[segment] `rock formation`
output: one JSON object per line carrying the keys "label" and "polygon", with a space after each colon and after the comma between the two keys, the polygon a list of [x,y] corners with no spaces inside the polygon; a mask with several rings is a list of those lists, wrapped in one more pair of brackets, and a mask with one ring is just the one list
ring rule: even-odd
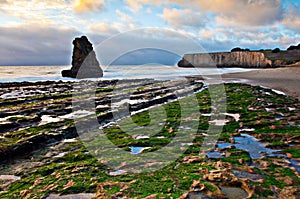
{"label": "rock formation", "polygon": [[178,67],[229,67],[252,68],[270,68],[283,67],[295,65],[299,65],[300,61],[300,50],[291,50],[283,51],[278,48],[273,50],[248,51],[248,49],[235,48],[230,52],[208,53],[189,54],[185,54],[182,59],[178,63]]}
{"label": "rock formation", "polygon": [[181,67],[233,67],[254,68],[262,68],[271,67],[272,65],[272,61],[266,57],[265,57],[264,53],[258,52],[254,52],[243,51],[239,52],[225,52],[221,53],[195,54],[185,54],[182,60],[179,61],[178,66]]}
{"label": "rock formation", "polygon": [[62,76],[65,77],[69,77],[81,79],[82,78],[98,78],[103,76],[103,72],[97,59],[96,56],[95,52],[92,45],[89,41],[86,36],[83,36],[79,38],[75,38],[73,42],[74,48],[73,46],[72,67],[70,70],[63,70],[62,72]]}

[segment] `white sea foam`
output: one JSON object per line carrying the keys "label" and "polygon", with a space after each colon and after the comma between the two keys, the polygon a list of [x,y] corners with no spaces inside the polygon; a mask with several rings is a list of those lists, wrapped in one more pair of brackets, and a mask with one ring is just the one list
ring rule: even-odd
{"label": "white sea foam", "polygon": [[64,119],[74,119],[84,117],[90,115],[95,114],[95,112],[83,110],[78,110],[76,111],[75,111],[71,113],[61,116],[59,116],[59,118]]}
{"label": "white sea foam", "polygon": [[39,125],[42,125],[54,122],[58,122],[62,120],[63,119],[61,119],[57,117],[52,117],[49,115],[44,115],[42,116],[41,117],[41,121]]}
{"label": "white sea foam", "polygon": [[[119,66],[115,65],[113,66],[102,66],[104,73],[103,80],[108,79],[140,79],[144,78],[163,79],[167,79],[174,80],[179,79],[185,76],[206,75],[219,74],[239,72],[246,72],[254,69],[230,68],[226,68],[222,69],[216,68],[180,68],[176,66],[152,65],[142,65],[144,66],[135,65]],[[59,80],[68,81],[75,79],[69,78],[65,78],[61,76],[61,71],[65,69],[70,69],[72,66],[0,66],[0,82],[17,82],[30,81],[30,82],[51,80],[55,81]]]}
{"label": "white sea foam", "polygon": [[272,91],[280,95],[287,95],[283,92],[275,89],[272,89]]}

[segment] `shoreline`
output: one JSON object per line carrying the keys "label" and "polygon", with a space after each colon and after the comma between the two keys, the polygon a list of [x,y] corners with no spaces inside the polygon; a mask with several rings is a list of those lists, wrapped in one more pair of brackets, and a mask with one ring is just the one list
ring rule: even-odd
{"label": "shoreline", "polygon": [[237,73],[233,73],[223,74],[221,75],[223,79],[226,83],[226,80],[246,80],[246,82],[242,82],[242,83],[246,83],[251,85],[267,87],[269,88],[278,90],[283,92],[290,96],[300,99],[300,67],[286,67],[282,68],[268,69],[249,71],[247,72]]}
{"label": "shoreline", "polygon": [[[236,82],[265,87],[283,92],[287,95],[294,97],[300,100],[300,89],[299,85],[300,79],[300,66],[292,66],[291,67],[287,67],[267,69],[254,70],[241,72],[225,73],[218,75],[224,83]],[[73,79],[69,79],[68,81],[60,80],[53,80],[37,81],[29,82],[31,81],[13,82],[0,82],[0,87],[14,86],[39,85],[47,85],[55,83],[68,84],[72,84],[79,80]],[[199,76],[189,75],[184,78],[195,78],[199,80],[208,81],[216,75],[205,75]],[[109,82],[114,82],[119,80],[117,79],[110,79],[112,80],[104,79],[99,79],[96,81],[102,82],[105,84],[109,84]],[[121,81],[131,81],[134,79],[121,79]]]}
{"label": "shoreline", "polygon": [[[116,79],[120,80],[131,79],[146,79],[144,78],[163,80],[170,80],[183,78],[186,76],[206,75],[213,74],[218,74],[238,72],[244,72],[252,69],[232,68],[223,69],[217,68],[180,68],[176,66],[151,65],[147,66],[131,65],[118,66],[112,65],[114,66],[103,66],[104,72],[104,76],[99,80],[112,80]],[[1,74],[0,83],[22,82],[26,82],[53,81],[77,81],[73,78],[63,78],[60,73],[66,67],[55,67],[51,66],[47,67],[38,66],[10,67],[4,67],[0,66],[0,76]]]}

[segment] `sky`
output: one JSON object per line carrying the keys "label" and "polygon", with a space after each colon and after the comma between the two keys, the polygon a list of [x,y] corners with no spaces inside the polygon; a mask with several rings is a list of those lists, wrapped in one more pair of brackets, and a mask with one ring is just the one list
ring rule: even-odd
{"label": "sky", "polygon": [[[128,49],[127,56],[121,55],[115,59],[115,64],[142,64],[146,62],[156,62],[173,65],[177,60],[174,56],[175,48],[181,47],[185,50],[189,49],[187,40],[175,34],[179,34],[195,42],[208,52],[230,51],[234,47],[248,48],[253,50],[278,48],[285,49],[291,45],[297,45],[300,41],[300,1],[296,0],[125,0],[121,1],[115,0],[0,0],[0,65],[70,65],[72,53],[72,40],[76,37],[85,35],[91,40],[95,49],[99,47],[105,55],[106,50],[116,54],[120,48]],[[101,54],[96,53],[99,60],[104,59]],[[131,46],[139,47],[141,50],[130,49]],[[197,48],[191,48],[191,52],[197,52]],[[102,45],[109,39],[108,45]],[[159,46],[159,50],[151,49]],[[163,51],[170,49],[171,53]]]}

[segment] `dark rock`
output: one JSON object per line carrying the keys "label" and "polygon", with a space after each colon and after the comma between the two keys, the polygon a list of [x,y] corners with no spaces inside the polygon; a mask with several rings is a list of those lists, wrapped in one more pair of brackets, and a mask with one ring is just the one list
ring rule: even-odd
{"label": "dark rock", "polygon": [[300,50],[300,44],[298,44],[298,46],[291,45],[287,50]]}
{"label": "dark rock", "polygon": [[178,66],[181,67],[186,67],[190,68],[194,66],[190,63],[190,62],[183,58],[183,59],[178,62]]}
{"label": "dark rock", "polygon": [[272,50],[272,53],[278,53],[282,50],[278,49],[280,48],[276,48]]}
{"label": "dark rock", "polygon": [[4,123],[0,124],[0,133],[4,133],[5,132],[14,130],[20,127],[20,125],[14,122],[6,122],[8,123]]}
{"label": "dark rock", "polygon": [[230,51],[233,52],[239,52],[243,51],[241,52],[248,51],[249,53],[250,49],[246,48],[247,49],[243,49],[239,47],[235,47],[237,48],[234,48]]}
{"label": "dark rock", "polygon": [[13,145],[0,147],[0,162],[9,160],[28,155],[33,151],[40,148],[45,147],[47,144],[59,141],[63,139],[69,139],[78,137],[77,131],[75,127],[71,126],[59,132],[55,133],[41,133],[39,134],[23,140]]}
{"label": "dark rock", "polygon": [[62,76],[65,77],[69,77],[81,79],[84,78],[98,78],[103,76],[103,72],[97,59],[92,45],[88,40],[86,36],[82,36],[81,38],[76,38],[73,42],[74,47],[73,49],[72,64],[72,68],[69,70],[63,70],[62,72]]}

